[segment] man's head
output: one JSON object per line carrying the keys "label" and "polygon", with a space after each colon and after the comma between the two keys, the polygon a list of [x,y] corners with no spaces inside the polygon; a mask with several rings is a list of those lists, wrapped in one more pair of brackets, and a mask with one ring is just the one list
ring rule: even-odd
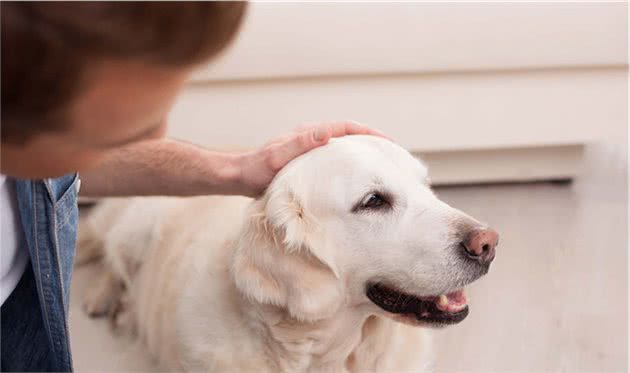
{"label": "man's head", "polygon": [[143,2],[115,3],[23,3],[1,2],[2,41],[2,96],[1,109],[2,137],[2,172],[19,177],[45,177],[88,168],[109,150],[131,142],[161,136],[164,132],[164,119],[190,71],[197,65],[215,56],[225,48],[234,37],[244,15],[245,2],[164,3]]}

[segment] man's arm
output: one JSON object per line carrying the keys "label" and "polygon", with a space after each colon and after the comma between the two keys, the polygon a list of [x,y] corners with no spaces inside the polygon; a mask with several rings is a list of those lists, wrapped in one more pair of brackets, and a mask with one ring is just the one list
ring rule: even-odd
{"label": "man's arm", "polygon": [[171,195],[188,196],[204,194],[239,194],[235,189],[240,177],[238,170],[239,155],[226,153],[214,152],[188,143],[166,139],[139,142],[114,151],[95,168],[81,174],[82,183],[81,195],[91,197],[147,195]]}
{"label": "man's arm", "polygon": [[352,122],[340,122],[315,126],[272,140],[259,150],[243,153],[232,153],[211,151],[188,143],[167,139],[147,141],[127,146],[119,150],[114,151],[95,168],[86,172],[81,172],[82,186],[80,195],[91,197],[115,196],[153,195],[191,196],[198,195],[221,194],[257,196],[262,193],[278,171],[292,159],[316,147],[326,144],[330,138],[353,134],[368,134],[384,136],[379,132]]}

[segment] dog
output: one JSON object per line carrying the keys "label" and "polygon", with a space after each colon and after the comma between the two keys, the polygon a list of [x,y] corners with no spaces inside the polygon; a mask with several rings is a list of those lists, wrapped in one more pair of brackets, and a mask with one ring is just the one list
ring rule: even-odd
{"label": "dog", "polygon": [[404,149],[384,138],[359,135],[336,139],[293,160],[278,173],[262,197],[256,199],[222,196],[180,198],[156,197],[105,200],[79,224],[78,262],[101,258],[106,267],[84,302],[85,309],[91,316],[111,315],[116,327],[136,336],[161,365],[175,370],[232,372],[324,372],[428,371],[432,369],[431,329],[461,322],[470,312],[462,288],[487,273],[498,243],[498,233],[473,218],[439,200],[429,187],[426,166]]}

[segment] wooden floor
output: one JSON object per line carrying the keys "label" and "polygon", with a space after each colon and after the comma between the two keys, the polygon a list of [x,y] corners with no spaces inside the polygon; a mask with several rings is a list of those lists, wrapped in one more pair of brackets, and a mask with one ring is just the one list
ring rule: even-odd
{"label": "wooden floor", "polygon": [[[623,372],[627,370],[628,293],[627,280],[628,250],[627,173],[627,150],[625,146],[600,145],[587,147],[584,175],[569,185],[544,183],[534,184],[440,188],[436,191],[445,201],[492,225],[502,235],[496,258],[488,275],[467,289],[471,312],[467,319],[460,324],[436,332],[437,372]],[[75,366],[78,371],[130,370],[156,370],[143,354],[124,339],[113,338],[105,322],[86,319],[80,308],[80,295],[86,288],[89,269],[80,269],[74,276],[71,310],[71,328]]]}

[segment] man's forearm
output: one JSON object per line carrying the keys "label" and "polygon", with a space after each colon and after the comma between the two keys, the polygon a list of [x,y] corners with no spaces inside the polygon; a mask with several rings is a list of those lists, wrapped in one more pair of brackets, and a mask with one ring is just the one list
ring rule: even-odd
{"label": "man's forearm", "polygon": [[186,196],[214,194],[241,194],[239,156],[234,154],[215,152],[188,143],[167,139],[163,139],[134,144],[113,152],[94,169],[81,173],[82,184],[81,195],[89,197],[146,195],[163,195]]}

